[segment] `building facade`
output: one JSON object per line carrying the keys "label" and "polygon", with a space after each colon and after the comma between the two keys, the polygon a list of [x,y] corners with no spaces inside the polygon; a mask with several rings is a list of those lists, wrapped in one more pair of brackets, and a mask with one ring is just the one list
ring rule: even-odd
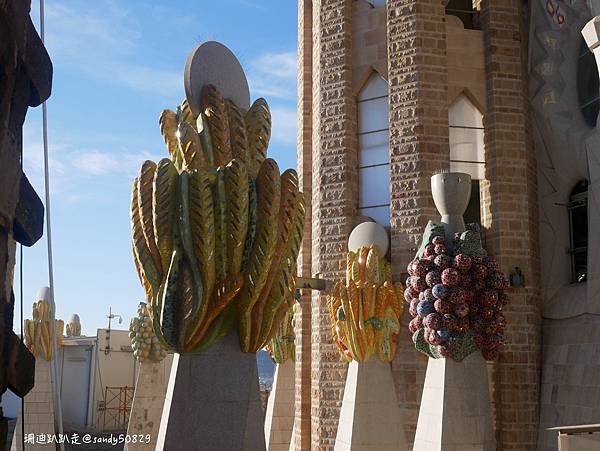
{"label": "building facade", "polygon": [[[389,256],[395,281],[402,280],[427,221],[438,217],[431,197],[430,176],[443,169],[470,173],[474,184],[466,220],[481,223],[486,247],[513,281],[507,315],[506,344],[498,360],[488,365],[498,450],[555,450],[556,434],[546,431],[547,427],[598,422],[600,389],[599,260],[591,251],[600,219],[596,205],[600,156],[596,120],[600,106],[596,63],[581,35],[581,29],[594,15],[594,2],[581,0],[446,0],[300,0],[298,14],[298,169],[309,208],[299,266],[301,276],[335,280],[344,277],[347,237],[355,224],[372,219],[388,228],[391,241]],[[332,341],[325,295],[305,290],[297,320],[295,449],[333,449],[347,370]],[[413,440],[427,360],[413,348],[408,328],[404,327],[393,369],[398,402],[404,414],[406,436]]]}

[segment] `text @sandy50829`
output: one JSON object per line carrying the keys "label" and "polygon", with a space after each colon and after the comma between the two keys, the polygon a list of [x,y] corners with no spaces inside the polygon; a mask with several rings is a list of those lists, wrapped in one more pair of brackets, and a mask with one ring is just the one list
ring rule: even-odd
{"label": "text @sandy50829", "polygon": [[40,434],[30,433],[25,435],[25,444],[41,444],[66,443],[74,445],[82,444],[110,444],[115,445],[127,443],[150,443],[151,438],[150,434],[115,434],[95,436],[89,433],[83,434],[74,433],[66,434]]}

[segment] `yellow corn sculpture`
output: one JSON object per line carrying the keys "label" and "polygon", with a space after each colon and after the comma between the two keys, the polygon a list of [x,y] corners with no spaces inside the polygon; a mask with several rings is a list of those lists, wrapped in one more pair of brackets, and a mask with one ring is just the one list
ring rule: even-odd
{"label": "yellow corn sculpture", "polygon": [[76,321],[73,320],[73,318],[68,321],[66,325],[66,336],[69,337],[77,337],[81,336],[81,325],[77,317]]}
{"label": "yellow corn sculpture", "polygon": [[[43,357],[46,361],[51,361],[53,357],[50,318],[50,307],[47,301],[41,300],[33,304],[33,320],[25,320],[25,338],[26,344],[29,349],[36,358]],[[64,324],[63,320],[56,320],[55,326],[56,332],[57,348],[61,347],[62,343]]]}
{"label": "yellow corn sculpture", "polygon": [[281,364],[289,360],[295,360],[295,345],[294,341],[295,337],[294,328],[294,315],[296,304],[288,308],[283,320],[279,326],[277,331],[266,347],[271,357],[277,364]]}
{"label": "yellow corn sculpture", "polygon": [[395,356],[397,345],[397,337],[400,330],[400,320],[403,310],[403,289],[400,283],[393,285],[391,278],[390,264],[381,256],[378,246],[361,247],[357,252],[348,251],[346,282],[339,281],[335,286],[332,294],[328,295],[328,304],[332,325],[332,333],[343,358],[348,361],[355,360],[363,363],[375,354],[382,362],[391,362]]}
{"label": "yellow corn sculpture", "polygon": [[275,161],[266,157],[271,130],[271,116],[265,99],[257,99],[247,112],[221,96],[216,87],[207,84],[201,93],[201,113],[195,118],[186,100],[176,111],[164,110],[160,118],[160,128],[171,157],[157,163],[146,161],[133,185],[131,211],[134,260],[146,295],[155,335],[165,348],[181,353],[203,350],[237,326],[243,352],[255,352],[264,347],[274,335],[293,301],[297,257],[301,241],[305,209],[296,171],[288,170],[281,174]]}

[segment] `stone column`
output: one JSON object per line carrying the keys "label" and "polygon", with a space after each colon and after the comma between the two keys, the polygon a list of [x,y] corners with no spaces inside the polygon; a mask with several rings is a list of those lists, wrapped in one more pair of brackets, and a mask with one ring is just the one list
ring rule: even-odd
{"label": "stone column", "polygon": [[496,451],[494,435],[486,363],[478,350],[460,362],[449,359],[429,359],[419,415],[413,451]]}
{"label": "stone column", "polygon": [[498,446],[505,451],[536,449],[539,417],[539,404],[541,319],[539,305],[540,297],[538,235],[537,169],[535,153],[531,143],[527,69],[527,29],[524,23],[523,2],[516,0],[482,0],[480,20],[484,36],[487,94],[487,110],[484,118],[486,175],[484,187],[489,204],[484,207],[485,241],[486,249],[499,263],[503,272],[508,275],[515,267],[521,268],[525,278],[525,287],[508,290],[510,301],[504,310],[507,322],[506,343],[495,366],[495,408]]}
{"label": "stone column", "polygon": [[268,399],[264,428],[266,447],[267,451],[288,451],[290,447],[294,422],[294,396],[295,364],[291,361],[287,361],[282,364],[277,364],[272,389]]}
{"label": "stone column", "polygon": [[[357,183],[357,133],[356,104],[352,87],[352,0],[313,0],[313,76],[312,215],[312,274],[332,281],[345,277],[345,262],[347,250],[347,239],[351,231],[358,204]],[[325,295],[313,291],[312,300],[312,374],[311,378],[312,406],[312,449],[331,450],[334,445],[346,374],[347,365],[341,361],[331,336],[331,325]]]}
{"label": "stone column", "polygon": [[[387,0],[387,21],[389,96],[391,211],[391,253],[393,277],[395,281],[400,281],[408,263],[414,257],[423,230],[428,220],[437,217],[431,194],[429,180],[435,171],[447,170],[449,166],[447,91],[446,30],[444,1],[436,0]],[[396,358],[392,364],[399,402],[403,412],[407,440],[413,441],[427,358],[414,350],[408,328],[409,315],[405,312]]]}
{"label": "stone column", "polygon": [[362,363],[354,361],[350,363],[347,375],[342,406],[335,444],[335,451],[406,451],[410,449],[405,437],[404,430],[400,426],[404,424],[401,411],[397,401],[391,367],[390,363],[384,363],[373,357],[367,361]]}
{"label": "stone column", "polygon": [[174,355],[156,447],[157,451],[195,450],[199,451],[232,450],[265,451],[263,424],[263,412],[260,401],[256,355],[252,353],[245,353],[241,351],[237,332],[233,332],[214,344],[204,352],[180,354]]}
{"label": "stone column", "polygon": [[25,450],[30,451],[43,451],[54,450],[57,444],[44,444],[37,441],[39,434],[54,436],[56,434],[55,425],[52,382],[51,369],[52,363],[47,361],[42,357],[37,357],[35,367],[35,384],[33,389],[29,392],[25,398],[25,415],[22,411],[18,417],[15,428],[12,442],[11,451],[22,451],[21,423],[25,417],[25,437],[27,438],[29,434],[35,434],[35,442],[26,442],[25,446]]}
{"label": "stone column", "polygon": [[[311,263],[312,213],[312,122],[313,118],[312,111],[313,106],[312,91],[313,26],[312,21],[313,10],[311,0],[300,0],[298,4],[298,95],[297,160],[300,189],[304,194],[306,214],[302,245],[298,259],[298,276],[303,277],[311,277],[312,273]],[[295,385],[295,413],[293,442],[289,449],[309,449],[311,440],[311,292],[302,290],[299,309],[297,307],[294,319],[296,340]]]}
{"label": "stone column", "polygon": [[165,364],[170,366],[171,360],[165,360],[160,362],[146,361],[139,364],[139,369],[127,431],[127,435],[150,435],[150,441],[125,444],[124,451],[142,451],[155,449],[157,440],[169,377],[170,368],[165,368]]}

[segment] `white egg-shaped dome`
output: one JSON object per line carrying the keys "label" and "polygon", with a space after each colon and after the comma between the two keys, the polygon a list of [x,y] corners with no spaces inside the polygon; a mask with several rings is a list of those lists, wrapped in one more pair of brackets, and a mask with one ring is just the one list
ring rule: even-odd
{"label": "white egg-shaped dome", "polygon": [[363,222],[355,227],[350,234],[348,241],[348,249],[355,252],[363,246],[377,245],[382,255],[386,254],[389,247],[389,240],[387,232],[383,226],[375,222]]}

